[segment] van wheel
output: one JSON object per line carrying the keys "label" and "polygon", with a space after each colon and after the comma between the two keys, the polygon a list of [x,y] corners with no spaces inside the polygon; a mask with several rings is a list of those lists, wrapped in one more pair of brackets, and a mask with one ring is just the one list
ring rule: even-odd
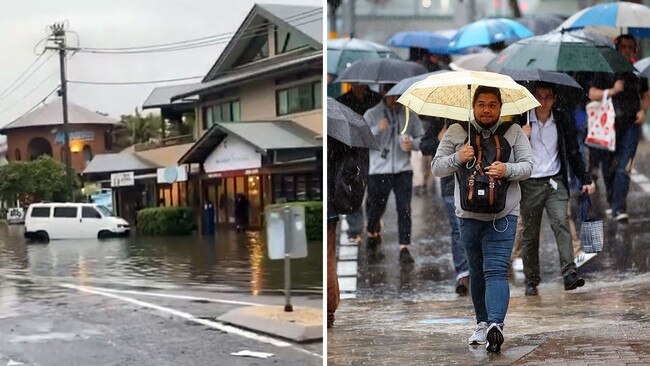
{"label": "van wheel", "polygon": [[49,237],[48,233],[45,231],[38,231],[35,233],[35,237],[36,241],[44,243],[49,243],[50,240]]}
{"label": "van wheel", "polygon": [[98,238],[101,239],[106,239],[110,237],[111,236],[111,232],[106,230],[103,230],[98,233]]}

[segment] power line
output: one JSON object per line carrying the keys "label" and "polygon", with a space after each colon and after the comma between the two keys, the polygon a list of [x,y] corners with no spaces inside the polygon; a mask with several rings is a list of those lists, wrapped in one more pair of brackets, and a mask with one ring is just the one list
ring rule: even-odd
{"label": "power line", "polygon": [[121,82],[99,81],[83,81],[67,80],[68,83],[80,84],[97,85],[128,85],[145,84],[149,84],[169,82],[180,81],[203,78],[205,76],[193,76],[191,77],[186,77],[170,79],[154,80],[143,81]]}
{"label": "power line", "polygon": [[[29,72],[32,67],[42,58],[43,54],[40,54],[29,66],[29,67],[22,72],[5,90],[0,93],[0,100],[4,97],[7,92],[10,89],[28,72]],[[51,56],[44,62],[45,64],[50,57],[51,59]],[[39,69],[37,67],[37,69],[35,71]]]}
{"label": "power line", "polygon": [[39,88],[54,75],[56,74],[56,69],[54,72],[50,74],[44,79],[35,87],[28,92],[7,108],[0,112],[0,116],[4,115],[7,111],[11,110],[14,107],[19,103],[21,102]]}
{"label": "power line", "polygon": [[60,86],[60,84],[59,84],[49,93],[41,100],[32,107],[18,117],[13,120],[15,121],[21,118],[31,112],[35,109],[40,105],[46,102],[47,99],[55,92],[59,90]]}
{"label": "power line", "polygon": [[[76,51],[83,53],[108,54],[137,54],[154,53],[178,51],[211,46],[231,42],[232,34],[227,35],[216,38],[202,41],[183,44],[161,48],[142,49],[117,51],[104,49],[80,48]],[[264,25],[247,31],[241,34],[240,40],[257,37],[266,33],[268,25]],[[296,26],[316,22],[322,20],[322,16],[314,19],[307,19],[291,25]]]}
{"label": "power line", "polygon": [[[209,41],[215,41],[222,38],[227,37],[229,38],[236,34],[236,32],[228,32],[224,33],[181,41],[168,43],[131,47],[107,48],[101,48],[85,47],[80,49],[84,51],[95,51],[106,52],[121,51],[144,50],[155,48],[166,48],[172,46],[176,47],[180,46],[184,46],[195,43],[203,43]],[[287,22],[295,22],[312,16],[319,15],[322,19],[322,9],[315,9],[299,13],[282,19]],[[255,28],[250,29],[246,32],[255,32],[259,30],[265,30],[267,26],[266,25],[262,25]]]}

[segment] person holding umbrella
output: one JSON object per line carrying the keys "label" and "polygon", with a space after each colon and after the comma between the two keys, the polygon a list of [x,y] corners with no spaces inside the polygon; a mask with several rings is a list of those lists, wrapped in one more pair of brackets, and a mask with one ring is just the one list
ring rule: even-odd
{"label": "person holding umbrella", "polygon": [[542,105],[528,112],[529,123],[523,125],[523,130],[530,141],[533,153],[533,170],[530,178],[520,183],[522,195],[521,206],[522,236],[522,256],[526,285],[525,296],[538,296],[537,286],[540,282],[539,245],[540,228],[543,211],[546,208],[556,240],[560,259],[561,272],[564,279],[564,290],[573,290],[584,285],[585,281],[577,273],[569,224],[568,209],[569,192],[568,169],[569,165],[582,184],[581,192],[589,192],[595,188],[585,168],[576,138],[577,133],[574,124],[566,114],[555,108],[556,89],[552,83],[536,82],[532,89],[533,95]]}
{"label": "person holding umbrella", "polygon": [[[398,215],[398,227],[400,251],[399,255],[400,263],[404,266],[411,266],[414,262],[408,248],[411,241],[411,206],[413,171],[410,160],[411,150],[419,150],[420,141],[425,132],[420,121],[416,114],[411,114],[407,125],[407,112],[404,106],[397,104],[398,95],[385,95],[381,103],[370,109],[363,115],[380,145],[380,151],[371,151],[369,155],[370,163],[366,204],[367,224],[367,248],[373,256],[381,242],[381,218],[385,210],[390,192],[394,191]],[[393,85],[388,84],[383,87],[386,93]]]}
{"label": "person holding umbrella", "polygon": [[[635,155],[641,134],[641,126],[645,120],[645,111],[650,105],[650,97],[647,79],[639,77],[631,72],[624,73],[597,73],[588,92],[589,98],[593,101],[602,101],[605,91],[611,97],[615,112],[616,151],[612,152],[607,150],[591,149],[592,168],[601,164],[603,176],[606,187],[607,198],[613,218],[618,221],[626,221],[628,218],[626,200],[629,191],[632,162]],[[636,52],[637,42],[631,35],[620,35],[615,41],[617,51],[628,60],[632,61]]]}
{"label": "person holding umbrella", "polygon": [[333,327],[334,315],[340,300],[338,281],[336,270],[336,228],[340,214],[349,214],[356,211],[361,205],[366,187],[368,168],[368,149],[378,149],[378,143],[363,118],[347,107],[332,98],[328,98],[327,103],[328,136],[327,155],[328,160],[327,185],[328,192],[327,199],[327,328]]}
{"label": "person holding umbrella", "polygon": [[[492,164],[480,167],[491,180],[502,179],[509,181],[507,192],[501,199],[505,200],[503,209],[496,213],[480,213],[462,208],[459,179],[455,180],[455,195],[456,214],[459,218],[460,238],[466,253],[469,266],[471,295],[477,322],[476,330],[468,340],[469,345],[487,344],[488,352],[499,352],[504,339],[503,328],[509,300],[508,267],[514,240],[516,223],[521,196],[518,181],[527,179],[532,171],[532,160],[530,144],[522,129],[516,124],[509,124],[503,133],[501,115],[517,115],[539,104],[528,91],[508,77],[484,72],[460,72],[437,75],[415,84],[406,92],[400,102],[407,105],[413,105],[417,113],[429,111],[430,115],[460,119],[462,112],[473,113],[473,120],[467,122],[452,124],[442,138],[432,163],[433,174],[441,178],[455,173],[460,174],[460,169],[480,169],[474,165],[480,158],[480,151],[475,151],[475,147],[468,142],[481,138],[490,139],[496,132],[502,131],[501,137],[508,143],[510,152],[506,162],[497,160]],[[469,95],[474,94],[469,102],[472,108],[461,108],[463,88]],[[462,124],[470,123],[480,135],[469,134]],[[505,90],[505,103],[501,90]]]}

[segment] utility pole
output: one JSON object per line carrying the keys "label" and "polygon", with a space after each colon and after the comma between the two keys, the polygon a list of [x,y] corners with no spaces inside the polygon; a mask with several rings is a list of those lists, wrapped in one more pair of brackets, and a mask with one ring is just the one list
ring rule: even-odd
{"label": "utility pole", "polygon": [[66,49],[65,27],[64,23],[56,23],[49,27],[52,33],[49,39],[53,41],[58,47],[46,47],[46,49],[59,51],[60,70],[61,86],[58,94],[62,97],[63,123],[64,143],[63,147],[64,155],[64,162],[66,167],[67,177],[67,184],[70,196],[70,199],[73,199],[73,189],[72,185],[73,179],[73,172],[71,162],[71,155],[69,139],[68,120],[67,86],[66,71]]}
{"label": "utility pole", "polygon": [[343,0],[342,3],[343,7],[344,19],[344,25],[343,34],[350,38],[353,38],[355,34],[355,0]]}

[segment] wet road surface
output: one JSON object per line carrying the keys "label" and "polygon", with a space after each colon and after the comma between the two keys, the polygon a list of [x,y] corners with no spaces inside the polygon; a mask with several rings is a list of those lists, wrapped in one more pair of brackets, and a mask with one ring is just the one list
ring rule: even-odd
{"label": "wet road surface", "polygon": [[632,184],[628,202],[629,222],[623,225],[610,219],[605,221],[605,250],[579,269],[587,284],[576,291],[564,292],[555,240],[546,217],[543,221],[540,243],[541,283],[538,297],[525,297],[523,272],[511,272],[511,300],[504,331],[506,338],[501,355],[488,355],[483,347],[468,347],[466,342],[474,328],[473,308],[469,297],[459,297],[455,292],[455,274],[451,258],[449,227],[439,190],[426,196],[413,198],[413,243],[411,249],[416,264],[412,271],[404,271],[399,267],[395,207],[392,195],[384,218],[385,228],[379,259],[369,258],[363,244],[359,246],[357,263],[356,288],[350,299],[343,300],[336,314],[335,326],[328,331],[328,365],[390,365],[406,363],[417,365],[448,364],[605,365],[650,365],[650,351],[643,345],[650,340],[650,196],[641,176],[650,177],[650,145],[643,142],[634,165],[638,180]]}
{"label": "wet road surface", "polygon": [[[228,232],[215,238],[203,239],[192,237],[160,238],[135,237],[102,241],[92,240],[53,241],[48,244],[27,244],[22,237],[22,227],[0,225],[0,357],[0,364],[50,365],[205,365],[218,363],[233,365],[267,364],[322,365],[322,342],[300,344],[239,329],[231,329],[215,319],[236,307],[265,304],[274,305],[283,304],[283,261],[269,261],[262,234],[254,232],[239,234]],[[292,260],[292,304],[322,308],[322,243],[314,242],[309,245],[309,258]],[[275,354],[268,360],[230,356],[242,350],[260,351]]]}

